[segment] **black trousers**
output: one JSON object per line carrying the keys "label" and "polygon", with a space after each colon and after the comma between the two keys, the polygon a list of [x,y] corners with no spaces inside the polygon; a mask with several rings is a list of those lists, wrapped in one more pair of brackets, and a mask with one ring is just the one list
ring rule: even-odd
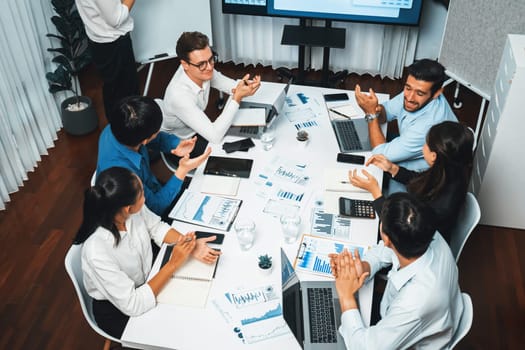
{"label": "black trousers", "polygon": [[139,95],[139,85],[130,33],[127,34],[110,43],[97,43],[89,40],[89,45],[92,55],[93,61],[99,72],[103,81],[103,100],[106,117],[110,123],[111,114],[114,107],[121,98],[133,95]]}
{"label": "black trousers", "polygon": [[126,325],[130,317],[124,314],[112,304],[107,300],[97,300],[93,299],[93,311],[95,319],[99,327],[107,333],[112,336],[116,338],[120,339],[122,335]]}

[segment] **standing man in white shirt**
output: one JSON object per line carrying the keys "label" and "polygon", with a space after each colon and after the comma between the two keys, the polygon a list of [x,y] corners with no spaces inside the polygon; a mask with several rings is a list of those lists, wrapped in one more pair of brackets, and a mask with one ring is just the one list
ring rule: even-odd
{"label": "standing man in white shirt", "polygon": [[[352,255],[346,250],[340,254],[331,255],[331,265],[342,311],[340,332],[348,349],[442,349],[449,348],[451,340],[458,327],[464,307],[459,287],[457,266],[447,243],[435,229],[430,212],[426,206],[408,193],[394,193],[385,201],[381,214],[381,225],[380,229],[382,241],[368,252],[361,260],[357,251]],[[388,281],[380,305],[380,321],[374,326],[366,327],[363,323],[355,296],[363,284],[378,271],[391,264],[392,267],[388,275]]]}
{"label": "standing man in white shirt", "polygon": [[78,11],[85,27],[93,59],[103,81],[103,100],[106,117],[109,121],[113,108],[121,98],[133,95],[139,95],[139,86],[130,33],[133,29],[133,19],[129,14],[136,0],[75,0]]}
{"label": "standing man in white shirt", "polygon": [[[164,120],[161,129],[175,134],[180,138],[185,139],[197,134],[198,138],[195,151],[203,147],[198,144],[207,142],[220,143],[232,123],[241,101],[244,97],[253,95],[260,86],[260,76],[254,76],[251,80],[248,73],[239,82],[229,78],[214,69],[218,57],[209,46],[209,39],[205,34],[198,32],[184,32],[177,41],[176,52],[180,60],[180,65],[170,82],[165,93],[163,103],[158,101],[163,110]],[[221,113],[213,123],[204,112],[207,106],[211,87],[230,95]]]}

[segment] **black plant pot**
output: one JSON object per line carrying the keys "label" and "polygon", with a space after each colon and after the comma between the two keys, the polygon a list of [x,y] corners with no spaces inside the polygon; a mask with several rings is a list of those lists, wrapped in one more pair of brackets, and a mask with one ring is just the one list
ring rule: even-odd
{"label": "black plant pot", "polygon": [[98,117],[92,103],[91,99],[86,96],[79,96],[80,101],[86,103],[87,107],[85,109],[78,111],[70,111],[66,108],[71,104],[76,104],[76,97],[73,96],[66,99],[61,103],[61,114],[64,130],[71,135],[84,135],[91,132],[97,128],[98,124]]}

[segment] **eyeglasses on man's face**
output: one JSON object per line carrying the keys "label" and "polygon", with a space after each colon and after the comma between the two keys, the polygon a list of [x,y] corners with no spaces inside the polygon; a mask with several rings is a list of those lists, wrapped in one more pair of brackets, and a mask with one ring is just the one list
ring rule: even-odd
{"label": "eyeglasses on man's face", "polygon": [[200,71],[204,71],[207,67],[208,63],[211,67],[212,66],[218,61],[218,55],[217,53],[213,53],[211,57],[207,60],[202,61],[197,63],[194,63],[187,61],[187,63],[193,66],[198,68]]}

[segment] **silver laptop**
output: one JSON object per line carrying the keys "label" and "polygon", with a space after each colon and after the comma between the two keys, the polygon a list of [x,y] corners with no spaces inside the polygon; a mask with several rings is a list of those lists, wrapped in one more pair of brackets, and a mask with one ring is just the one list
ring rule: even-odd
{"label": "silver laptop", "polygon": [[281,248],[282,282],[283,314],[286,322],[302,348],[306,350],[322,350],[345,349],[344,341],[338,331],[340,325],[341,315],[340,306],[334,281],[300,281],[297,277],[291,264],[283,250]]}
{"label": "silver laptop", "polygon": [[[242,100],[241,103],[240,108],[266,108],[266,126],[271,125],[279,114],[281,114],[284,109],[287,94],[293,79],[290,79],[282,90],[272,98],[270,92],[269,96],[271,101],[258,100],[259,96],[250,96]],[[265,126],[233,126],[228,129],[227,135],[256,138],[260,138],[260,137],[264,130]]]}
{"label": "silver laptop", "polygon": [[365,151],[369,151],[372,149],[370,143],[367,121],[363,118],[357,118],[355,119],[336,119],[331,121],[340,149],[342,153],[348,152]]}

